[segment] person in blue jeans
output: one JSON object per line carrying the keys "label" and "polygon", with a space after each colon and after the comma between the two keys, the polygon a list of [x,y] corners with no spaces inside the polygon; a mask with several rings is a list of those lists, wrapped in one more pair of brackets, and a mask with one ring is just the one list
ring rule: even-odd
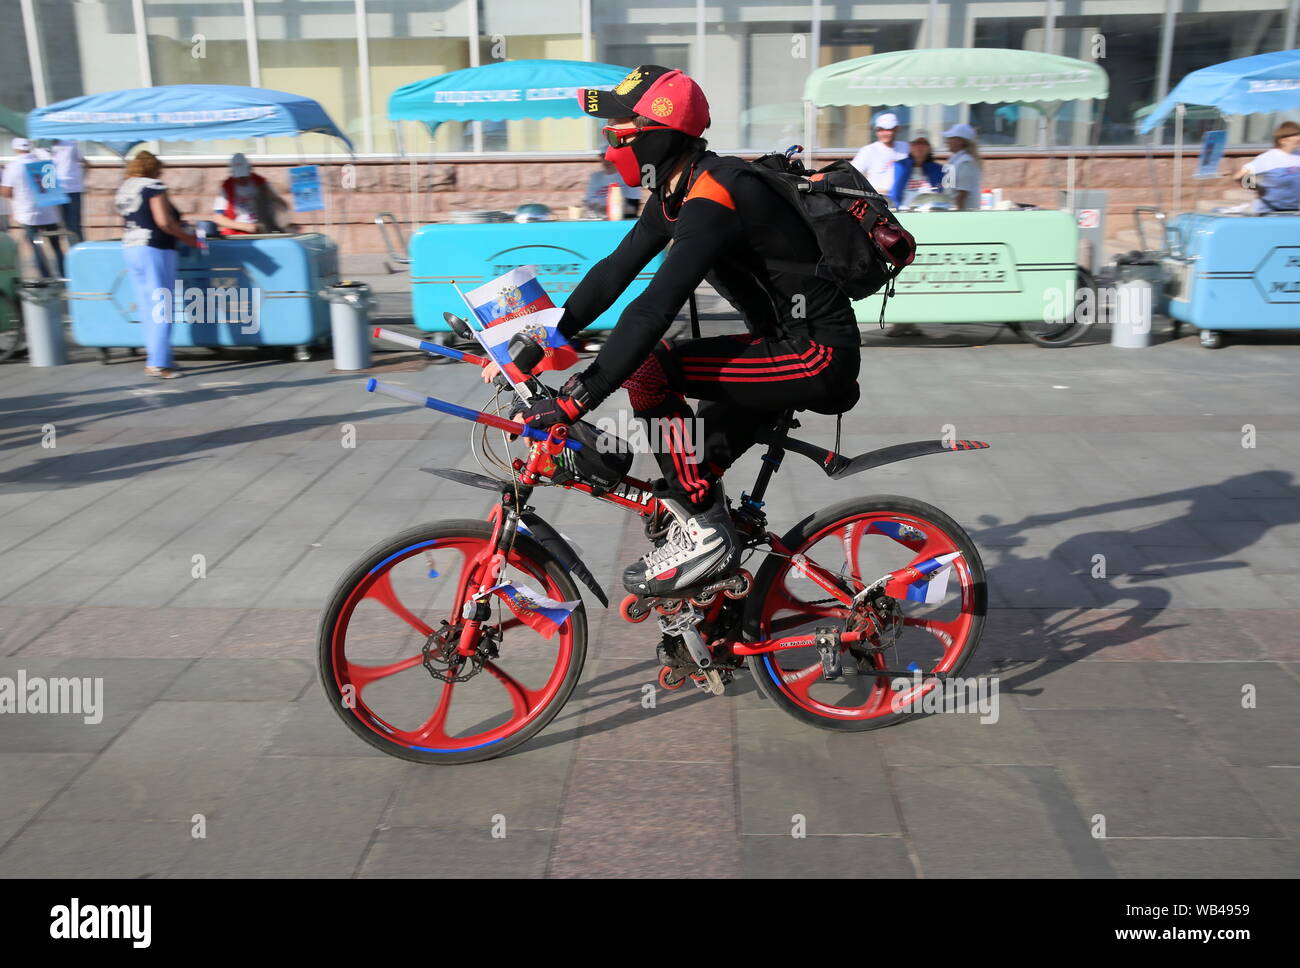
{"label": "person in blue jeans", "polygon": [[146,374],[161,379],[177,377],[170,338],[173,290],[176,282],[177,240],[197,247],[198,241],[192,230],[183,223],[167,195],[166,186],[158,177],[162,169],[162,162],[148,150],[141,150],[128,162],[127,177],[116,194],[114,206],[124,220],[123,255],[135,285],[137,309],[146,335]]}
{"label": "person in blue jeans", "polygon": [[15,221],[23,227],[40,279],[51,278],[50,267],[45,251],[48,247],[53,256],[58,278],[64,275],[63,255],[58,238],[58,206],[41,206],[29,183],[26,165],[34,160],[49,159],[49,154],[42,149],[35,149],[28,139],[19,137],[12,140],[11,149],[15,156],[4,168],[0,178],[0,196],[10,199]]}

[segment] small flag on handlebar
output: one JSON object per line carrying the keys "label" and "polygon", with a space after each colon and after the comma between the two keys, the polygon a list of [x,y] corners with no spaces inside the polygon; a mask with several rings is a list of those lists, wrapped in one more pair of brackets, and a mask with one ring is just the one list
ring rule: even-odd
{"label": "small flag on handlebar", "polygon": [[492,593],[500,597],[520,620],[547,638],[551,638],[579,605],[581,601],[558,602],[525,585],[517,586],[511,583],[505,583],[492,589]]}
{"label": "small flag on handlebar", "polygon": [[534,265],[519,267],[467,293],[465,298],[482,324],[487,327],[524,315],[555,307],[553,302],[537,280]]}
{"label": "small flag on handlebar", "polygon": [[[535,340],[544,350],[544,359],[532,369],[536,372],[565,370],[580,361],[578,355],[560,333],[558,327],[564,311],[556,308],[537,280],[534,266],[521,266],[465,294],[465,299],[485,328],[479,335],[497,363],[506,369],[510,358],[506,347],[515,335],[521,333]],[[525,378],[509,371],[515,383]]]}

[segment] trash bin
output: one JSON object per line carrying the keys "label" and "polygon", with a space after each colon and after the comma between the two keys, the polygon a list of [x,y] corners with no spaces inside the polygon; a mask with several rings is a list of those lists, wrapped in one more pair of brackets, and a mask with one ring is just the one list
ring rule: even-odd
{"label": "trash bin", "polygon": [[335,368],[339,370],[354,370],[367,369],[371,364],[370,333],[368,314],[374,303],[372,291],[368,285],[350,281],[344,281],[322,290],[321,295],[330,302],[331,335]]}
{"label": "trash bin", "polygon": [[1148,348],[1151,344],[1154,292],[1154,287],[1148,279],[1140,278],[1120,279],[1114,289],[1114,305],[1111,322],[1111,342],[1113,346],[1124,348]]}
{"label": "trash bin", "polygon": [[63,282],[56,279],[25,280],[19,287],[19,295],[24,305],[23,311],[30,366],[41,367],[64,365],[67,359],[63,320]]}

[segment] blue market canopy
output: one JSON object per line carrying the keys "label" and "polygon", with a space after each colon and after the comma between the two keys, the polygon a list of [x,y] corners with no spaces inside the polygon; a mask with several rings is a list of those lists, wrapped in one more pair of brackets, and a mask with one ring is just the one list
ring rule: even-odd
{"label": "blue market canopy", "polygon": [[316,101],[301,95],[266,89],[225,85],[168,85],[115,91],[73,98],[30,112],[27,119],[28,137],[100,142],[123,154],[132,146],[147,141],[191,141],[321,133],[341,139],[351,151],[352,144]]}
{"label": "blue market canopy", "polygon": [[422,121],[432,133],[440,123],[448,121],[500,121],[549,118],[586,117],[577,100],[577,90],[582,87],[611,88],[629,74],[629,69],[613,65],[578,61],[542,60],[507,61],[455,71],[406,85],[393,92],[388,101],[388,116],[391,121]]}
{"label": "blue market canopy", "polygon": [[1143,121],[1139,132],[1146,134],[1162,123],[1175,109],[1179,103],[1215,107],[1223,114],[1247,114],[1291,111],[1300,108],[1300,49],[1261,54],[1222,63],[1190,73],[1171,91]]}

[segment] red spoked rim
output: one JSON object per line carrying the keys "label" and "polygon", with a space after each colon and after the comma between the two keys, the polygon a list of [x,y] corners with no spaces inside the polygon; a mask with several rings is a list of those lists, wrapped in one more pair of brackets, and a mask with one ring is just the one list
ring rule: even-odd
{"label": "red spoked rim", "polygon": [[[846,585],[856,592],[892,570],[960,550],[952,536],[935,523],[910,513],[882,511],[854,515],[829,525],[792,550],[843,576]],[[904,621],[899,650],[872,653],[870,660],[875,668],[902,668],[923,672],[949,672],[958,664],[974,632],[978,597],[972,571],[964,555],[954,560],[944,601],[930,606],[899,599]],[[819,716],[842,720],[869,720],[901,713],[938,685],[935,679],[924,679],[920,685],[895,693],[890,676],[856,676],[855,687],[870,684],[869,690],[855,689],[856,695],[842,698],[848,680],[828,682],[823,678],[820,657],[812,648],[765,653],[762,662],[773,685],[797,705]],[[825,593],[814,598],[800,594],[788,581],[798,572],[788,561],[775,576],[763,603],[758,632],[760,638],[776,637],[821,623],[842,630],[849,610],[837,602],[824,603]],[[919,632],[924,636],[909,665],[896,665],[903,640]],[[832,561],[829,552],[837,535],[841,561]]]}
{"label": "red spoked rim", "polygon": [[[573,660],[573,619],[566,619],[549,640],[500,607],[487,624],[501,627],[500,658],[484,660],[482,671],[466,682],[444,682],[434,678],[424,666],[423,646],[444,619],[456,625],[468,590],[476,590],[491,554],[487,537],[449,536],[412,544],[376,565],[352,590],[339,613],[330,636],[334,678],[341,695],[351,686],[352,712],[360,722],[387,740],[413,750],[435,753],[458,753],[493,745],[517,733],[538,717],[558,693]],[[413,654],[377,665],[348,657],[348,640],[361,608],[367,610],[366,630],[353,636],[371,643],[385,640],[384,620],[392,624],[391,641],[419,637]],[[541,565],[524,558],[515,549],[508,559],[506,579],[525,580],[554,600],[564,597],[561,589]],[[412,677],[417,681],[402,680],[409,695],[406,713],[416,712],[420,721],[405,727],[393,721],[394,712],[382,713],[374,695],[399,676]],[[429,581],[443,581],[437,593],[451,596],[450,606],[418,608],[403,601],[397,585],[409,599],[421,573],[427,573]],[[449,725],[458,706],[473,710],[471,718],[486,721],[460,728]],[[506,671],[512,660],[527,663],[533,674],[525,678]],[[445,572],[412,560],[419,556],[434,559],[439,566],[452,565]],[[417,714],[426,690],[428,713],[421,717]],[[456,584],[447,589],[445,577],[453,575]]]}

